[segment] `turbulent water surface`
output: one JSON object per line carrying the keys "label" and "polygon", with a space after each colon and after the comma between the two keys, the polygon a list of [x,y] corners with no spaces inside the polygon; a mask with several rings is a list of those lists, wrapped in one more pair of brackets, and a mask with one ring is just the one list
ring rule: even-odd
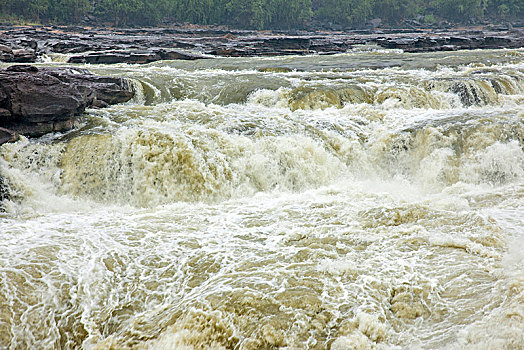
{"label": "turbulent water surface", "polygon": [[130,77],[138,93],[131,103],[86,112],[81,128],[64,135],[53,135],[0,146],[0,169],[9,199],[3,201],[0,216],[0,348],[23,349],[524,349],[524,50],[475,51],[409,54],[365,48],[336,56],[264,58],[228,58],[190,62],[166,61],[145,65],[87,66],[97,74]]}

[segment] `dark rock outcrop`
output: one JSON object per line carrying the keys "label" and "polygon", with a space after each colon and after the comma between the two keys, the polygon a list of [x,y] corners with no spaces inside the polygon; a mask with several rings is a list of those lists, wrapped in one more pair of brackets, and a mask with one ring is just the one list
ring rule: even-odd
{"label": "dark rock outcrop", "polygon": [[75,63],[106,64],[124,63],[133,64],[144,64],[160,60],[185,60],[206,59],[211,57],[198,54],[176,50],[168,49],[170,50],[160,49],[138,50],[123,50],[105,51],[91,52],[89,53],[76,55],[69,58],[68,63]]}
{"label": "dark rock outcrop", "polygon": [[373,39],[377,44],[385,48],[392,49],[401,49],[407,52],[447,51],[477,49],[489,49],[518,48],[524,46],[524,37],[517,35],[492,35],[481,32],[472,32],[459,35],[445,33],[436,35],[436,34],[427,36],[421,35],[410,37],[390,37]]}
{"label": "dark rock outcrop", "polygon": [[72,54],[69,63],[132,63],[139,64],[162,60],[209,58],[211,56],[233,56],[237,57],[315,54],[331,54],[345,52],[357,45],[370,44],[392,49],[401,49],[407,52],[447,51],[469,49],[524,48],[524,29],[507,29],[501,30],[487,26],[481,28],[459,29],[414,28],[410,29],[325,31],[296,31],[290,32],[268,31],[261,32],[241,30],[226,30],[218,28],[202,29],[191,29],[178,27],[168,28],[143,28],[139,29],[121,28],[48,27],[42,26],[28,27],[4,26],[0,25],[0,61],[11,62],[33,62],[39,57],[55,53]]}
{"label": "dark rock outcrop", "polygon": [[95,76],[85,69],[75,68],[39,68],[27,65],[17,65],[0,70],[0,125],[3,129],[1,140],[10,141],[14,136],[8,132],[15,132],[29,136],[40,136],[48,132],[69,130],[76,125],[76,117],[89,107],[105,107],[109,105],[128,101],[135,95],[127,79]]}
{"label": "dark rock outcrop", "polygon": [[18,134],[15,132],[11,130],[0,127],[0,145],[4,143],[10,142],[14,142],[18,140]]}
{"label": "dark rock outcrop", "polygon": [[21,48],[14,48],[4,45],[0,45],[0,61],[7,62],[26,63],[35,62],[37,56],[35,50],[31,49]]}

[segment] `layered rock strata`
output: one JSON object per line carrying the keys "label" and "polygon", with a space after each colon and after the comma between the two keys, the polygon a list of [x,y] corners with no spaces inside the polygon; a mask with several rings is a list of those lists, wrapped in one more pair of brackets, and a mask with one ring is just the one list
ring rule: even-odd
{"label": "layered rock strata", "polygon": [[239,57],[262,56],[315,54],[331,54],[345,52],[359,45],[376,45],[383,48],[394,49],[401,49],[407,52],[445,51],[468,49],[491,49],[524,47],[524,28],[490,28],[461,30],[447,29],[432,29],[356,31],[279,32],[211,29],[159,28],[130,29],[117,28],[48,27],[42,26],[28,27],[0,26],[0,61],[9,62],[32,62],[50,54],[68,54],[70,63],[124,63],[135,64],[148,63],[159,60],[192,59],[229,56]]}
{"label": "layered rock strata", "polygon": [[128,101],[135,95],[128,80],[120,78],[96,76],[85,69],[75,68],[39,68],[29,65],[14,65],[0,71],[0,144],[16,139],[16,133],[28,136],[40,136],[48,132],[69,130],[75,126],[77,122],[76,117],[83,113],[88,107],[103,107]]}

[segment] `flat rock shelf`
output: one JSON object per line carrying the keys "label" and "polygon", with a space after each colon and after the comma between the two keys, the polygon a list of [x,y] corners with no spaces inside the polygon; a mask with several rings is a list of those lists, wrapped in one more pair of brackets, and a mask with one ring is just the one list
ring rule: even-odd
{"label": "flat rock shelf", "polygon": [[382,31],[361,30],[339,32],[333,31],[319,31],[315,32],[301,31],[285,32],[273,31],[228,30],[217,28],[206,29],[168,28],[145,28],[141,29],[119,28],[101,28],[30,26],[0,26],[0,61],[9,62],[35,62],[45,55],[56,54],[67,54],[69,63],[127,63],[131,64],[146,63],[161,60],[188,60],[217,57],[243,57],[342,53],[361,45],[373,45],[388,49],[400,49],[406,52],[452,51],[466,49],[495,49],[524,47],[524,29],[477,28],[465,29],[441,29],[386,30]]}

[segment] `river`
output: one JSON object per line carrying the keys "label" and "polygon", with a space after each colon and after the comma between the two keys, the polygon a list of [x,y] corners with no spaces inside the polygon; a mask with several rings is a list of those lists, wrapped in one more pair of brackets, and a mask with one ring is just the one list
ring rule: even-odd
{"label": "river", "polygon": [[[520,349],[524,348],[524,50],[463,51],[410,54],[364,46],[342,55],[214,59],[195,61],[161,61],[145,65],[82,66],[97,74],[131,78],[138,94],[130,103],[87,111],[78,130],[0,146],[0,169],[10,196],[0,211],[0,349]],[[65,65],[58,62],[47,62],[40,65]]]}

